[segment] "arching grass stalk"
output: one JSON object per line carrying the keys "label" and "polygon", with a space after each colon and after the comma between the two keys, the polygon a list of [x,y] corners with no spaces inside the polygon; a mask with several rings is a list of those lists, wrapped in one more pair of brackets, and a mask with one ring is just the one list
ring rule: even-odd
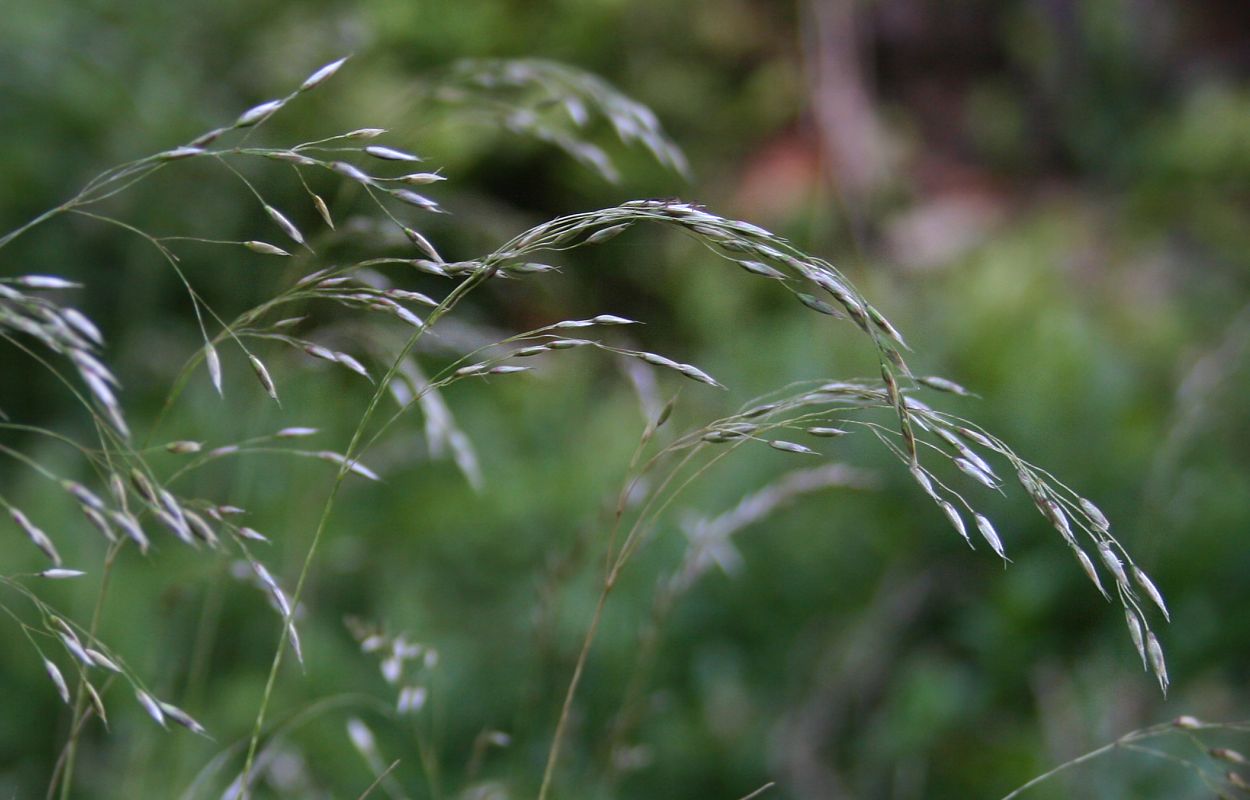
{"label": "arching grass stalk", "polygon": [[[418,343],[424,333],[457,304],[461,299],[494,273],[495,267],[483,264],[481,269],[459,284],[428,317],[424,326],[413,332],[378,383],[345,451],[345,458],[336,475],[321,513],[292,594],[292,614],[298,606],[307,579],[334,506],[338,491],[354,460],[359,454],[359,445],[379,403],[397,374],[404,359]],[[250,778],[265,718],[285,652],[292,620],[288,617],[284,622],[255,719],[242,773],[242,799],[246,800],[250,792]]]}

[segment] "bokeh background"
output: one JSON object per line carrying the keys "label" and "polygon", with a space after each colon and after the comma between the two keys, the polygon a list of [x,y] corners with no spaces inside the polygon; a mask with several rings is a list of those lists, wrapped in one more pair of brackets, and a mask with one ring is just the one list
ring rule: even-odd
{"label": "bokeh background", "polygon": [[[1118,606],[1103,603],[1025,497],[986,498],[1014,563],[967,549],[893,459],[865,436],[823,450],[862,471],[862,486],[814,493],[737,534],[740,570],[710,570],[672,608],[634,729],[613,749],[608,743],[656,592],[688,547],[682,517],[718,515],[797,464],[783,453],[747,449],[681,498],[612,600],[575,710],[556,795],[571,798],[739,798],[770,780],[774,798],[997,798],[1036,774],[1135,728],[1186,714],[1221,720],[1250,718],[1250,414],[1250,6],[1230,0],[877,0],[738,0],[180,1],[0,0],[0,229],[7,230],[68,197],[102,168],[176,145],[295,85],[317,66],[348,52],[355,56],[332,82],[278,116],[259,139],[284,144],[371,125],[392,129],[385,143],[417,150],[450,178],[435,194],[453,214],[422,224],[450,259],[482,254],[539,220],[639,197],[681,196],[773,229],[840,266],[913,340],[913,366],[969,385],[981,398],[946,401],[1097,502],[1170,599],[1174,622],[1160,628],[1174,683],[1166,701],[1136,659]],[[452,389],[447,400],[477,448],[485,485],[475,492],[447,460],[431,458],[414,419],[369,461],[387,481],[346,486],[304,600],[305,669],[283,668],[271,717],[294,722],[273,748],[258,797],[359,797],[376,774],[350,744],[345,722],[358,717],[374,731],[400,797],[533,797],[562,695],[592,606],[604,524],[643,422],[635,388],[621,364],[577,352],[517,381]],[[222,558],[165,543],[149,558],[123,553],[104,609],[103,636],[162,693],[204,721],[214,739],[159,731],[120,688],[108,698],[112,730],[87,729],[72,797],[220,797],[239,763],[204,770],[250,729],[279,630],[263,596]],[[493,286],[463,312],[465,337],[611,311],[647,321],[633,341],[706,368],[731,388],[726,396],[686,387],[672,425],[690,425],[794,379],[872,375],[873,361],[850,327],[804,311],[767,283],[730,270],[683,237],[645,229],[562,260],[562,273]],[[38,229],[0,251],[2,273],[53,272],[85,281],[79,305],[104,327],[132,421],[151,420],[197,337],[185,293],[149,245],[114,228],[75,218]],[[421,83],[462,57],[549,57],[595,73],[652,108],[692,163],[688,181],[617,141],[602,122],[585,134],[609,153],[623,177],[612,184],[556,148],[429,100]],[[274,349],[282,408],[264,398],[240,358],[228,357],[224,403],[199,372],[159,435],[222,444],[298,423],[322,428],[322,446],[342,448],[369,395],[359,378]],[[332,475],[324,464],[256,458],[205,471],[194,490],[248,508],[274,574],[293,584]],[[68,716],[16,626],[5,619],[0,650],[0,795],[40,797],[67,732]],[[108,212],[148,231],[243,239],[273,236],[244,189],[227,174],[195,164],[170,169],[110,203]],[[78,620],[90,617],[104,546],[72,507],[14,461],[3,462],[0,486],[9,500],[37,511],[70,560],[96,576],[39,590]],[[1200,797],[1207,791],[1186,767],[1123,752],[1033,791],[1037,798]],[[292,278],[286,267],[231,249],[184,247],[184,269],[211,304],[233,316]],[[360,652],[347,617],[438,649],[439,659],[420,675],[430,700],[415,720],[397,719],[375,655]],[[31,362],[6,349],[1,406],[9,418],[83,435],[82,415]],[[258,165],[252,175],[308,229],[317,218],[288,174]],[[5,575],[37,568],[37,555],[7,523],[0,544]],[[66,451],[7,430],[2,438],[70,475],[81,469]],[[0,588],[2,603],[24,614],[21,598]],[[1182,741],[1172,750],[1211,766]],[[657,375],[662,398],[678,387]]]}

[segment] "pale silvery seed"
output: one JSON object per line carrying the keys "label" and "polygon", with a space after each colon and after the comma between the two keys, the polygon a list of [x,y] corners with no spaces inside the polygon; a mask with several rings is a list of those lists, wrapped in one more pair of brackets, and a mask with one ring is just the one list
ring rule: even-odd
{"label": "pale silvery seed", "polygon": [[586,241],[590,244],[599,244],[615,237],[631,227],[632,223],[624,223],[599,230],[589,236]]}
{"label": "pale silvery seed", "polygon": [[312,199],[314,206],[318,213],[330,229],[335,229],[334,223],[329,211],[328,207],[322,197],[316,194],[312,194]]}
{"label": "pale silvery seed", "polygon": [[205,454],[205,458],[212,459],[218,458],[234,454],[240,451],[239,445],[234,444],[219,447],[209,451]]}
{"label": "pale silvery seed", "polygon": [[975,548],[965,526],[963,519],[954,505],[947,501],[939,499],[938,503],[957,532],[963,537],[970,547]]}
{"label": "pale silvery seed", "polygon": [[213,530],[203,518],[194,512],[188,510],[184,510],[184,516],[192,532],[200,539],[205,542],[211,547],[216,547],[218,543],[218,538]]}
{"label": "pale silvery seed", "polygon": [[111,542],[116,542],[116,536],[112,530],[111,526],[101,512],[89,506],[81,506],[81,511],[91,524],[107,539]]}
{"label": "pale silvery seed", "polygon": [[356,718],[348,719],[347,728],[349,738],[355,748],[363,754],[370,757],[376,754],[376,745],[374,737],[371,731],[364,722]]}
{"label": "pale silvery seed", "polygon": [[56,276],[46,275],[26,275],[14,279],[13,282],[21,286],[38,289],[61,289],[80,288],[81,285]]}
{"label": "pale silvery seed", "polygon": [[31,522],[21,510],[11,506],[10,513],[16,523],[20,526],[30,539],[58,568],[62,562],[61,558],[53,543],[45,533]]}
{"label": "pale silvery seed", "polygon": [[1082,550],[1074,548],[1074,551],[1082,568],[1101,594],[1109,601],[1111,600],[1110,596],[1104,588],[1102,584],[1094,564],[1087,554]]}
{"label": "pale silvery seed", "polygon": [[420,292],[398,289],[389,289],[386,294],[393,299],[400,300],[407,302],[416,302],[431,307],[436,307],[440,304],[432,298]]}
{"label": "pale silvery seed", "polygon": [[[805,431],[807,434],[818,437],[827,438],[841,437],[849,434],[849,431],[843,429],[832,427],[818,427],[807,428]],[[761,414],[766,412],[757,412]],[[752,411],[756,411],[754,408]]]}
{"label": "pale silvery seed", "polygon": [[551,351],[550,347],[543,345],[537,345],[519,349],[513,352],[510,356],[520,358],[536,356]]}
{"label": "pale silvery seed", "polygon": [[997,488],[998,483],[984,471],[975,464],[967,459],[962,457],[954,458],[955,465],[963,472],[989,488]]}
{"label": "pale silvery seed", "polygon": [[282,107],[284,101],[280,100],[272,100],[255,106],[242,113],[235,123],[235,127],[248,127],[256,124]]}
{"label": "pale silvery seed", "polygon": [[276,151],[267,151],[262,154],[264,157],[274,160],[295,164],[302,166],[315,166],[318,162],[313,159],[296,152],[283,150]]}
{"label": "pale silvery seed", "polygon": [[52,579],[64,579],[80,577],[87,573],[78,570],[58,568],[53,568],[42,571],[36,574],[40,577]]}
{"label": "pale silvery seed", "polygon": [[121,667],[111,659],[99,651],[91,648],[86,648],[85,651],[95,665],[120,674],[122,671]]}
{"label": "pale silvery seed", "polygon": [[970,393],[966,388],[954,382],[938,376],[925,376],[917,379],[919,383],[933,389],[962,396],[968,396]]}
{"label": "pale silvery seed", "polygon": [[352,461],[349,463],[345,456],[333,451],[321,451],[315,454],[317,457],[327,461],[341,465],[346,465],[348,470],[371,480],[380,482],[381,478],[374,472],[357,461]]}
{"label": "pale silvery seed", "polygon": [[1163,614],[1166,620],[1170,622],[1170,614],[1167,608],[1162,595],[1153,582],[1141,569],[1134,565],[1132,569],[1133,576],[1136,582]]}
{"label": "pale silvery seed", "polygon": [[366,154],[382,160],[412,162],[417,162],[423,159],[413,154],[387,147],[379,146],[368,146],[363,150]]}
{"label": "pale silvery seed", "polygon": [[58,635],[66,649],[70,652],[73,657],[88,668],[95,667],[94,663],[76,637],[63,633],[59,633]]}
{"label": "pale silvery seed", "polygon": [[1174,719],[1171,724],[1178,728],[1186,730],[1197,730],[1204,727],[1202,721],[1195,717],[1190,715],[1183,715]]}
{"label": "pale silvery seed", "polygon": [[1159,682],[1162,691],[1166,693],[1169,684],[1169,680],[1164,655],[1161,646],[1153,632],[1146,632],[1146,645],[1152,668]]}
{"label": "pale silvery seed", "polygon": [[719,382],[705,372],[690,364],[679,364],[676,368],[683,375],[693,380],[709,385],[720,388],[724,388]]}
{"label": "pale silvery seed", "polygon": [[786,278],[785,274],[774,268],[766,264],[757,261],[749,260],[738,260],[737,263],[745,270],[753,274],[759,275],[766,278],[783,280]]}
{"label": "pale silvery seed", "polygon": [[146,553],[150,543],[139,524],[131,515],[123,511],[114,511],[111,515],[114,521],[126,534],[130,538],[138,545],[142,553]]}
{"label": "pale silvery seed", "polygon": [[205,361],[210,377],[212,383],[219,396],[224,396],[222,386],[222,371],[218,353],[215,347],[210,343],[206,342],[205,347]]}
{"label": "pale silvery seed", "polygon": [[154,487],[145,474],[141,472],[136,468],[132,468],[131,475],[131,480],[137,492],[146,500],[150,503],[156,503],[158,500]]}
{"label": "pale silvery seed", "polygon": [[974,515],[978,530],[985,539],[990,545],[994,552],[1002,558],[1006,559],[1004,547],[997,533],[989,519],[979,513]]}
{"label": "pale silvery seed", "polygon": [[913,464],[908,468],[913,477],[923,490],[928,495],[935,500],[941,500],[934,487],[927,473],[918,464]]}
{"label": "pale silvery seed", "polygon": [[194,733],[201,735],[208,735],[204,727],[183,710],[169,703],[160,702],[159,705],[164,715],[190,730]]}
{"label": "pale silvery seed", "polygon": [[387,129],[375,128],[360,128],[345,134],[345,138],[360,140],[366,140],[376,138],[387,133]]}
{"label": "pale silvery seed", "polygon": [[70,696],[68,687],[60,671],[54,663],[45,658],[44,663],[45,669],[55,686],[59,695],[65,704],[70,704]]}
{"label": "pale silvery seed", "polygon": [[796,292],[797,299],[809,308],[820,313],[832,316],[838,316],[839,312],[830,305],[822,300],[810,294],[801,292]]}
{"label": "pale silvery seed", "polygon": [[1069,544],[1075,546],[1076,542],[1067,517],[1062,508],[1052,500],[1048,499],[1044,501],[1044,506],[1047,516],[1055,527]]}
{"label": "pale silvery seed", "polygon": [[443,263],[443,259],[433,246],[422,234],[415,230],[408,227],[404,227],[403,232],[412,243],[437,263]]}
{"label": "pale silvery seed", "polygon": [[770,440],[768,443],[770,447],[785,452],[800,454],[806,454],[819,455],[816,451],[799,444],[782,440]]}
{"label": "pale silvery seed", "polygon": [[102,501],[93,493],[80,484],[72,481],[64,481],[62,486],[84,506],[99,510],[103,510],[105,507]]}
{"label": "pale silvery seed", "polygon": [[365,367],[356,359],[348,354],[339,352],[334,354],[335,360],[354,372],[368,379],[372,380],[370,375]]}
{"label": "pale silvery seed", "polygon": [[664,356],[658,354],[647,352],[637,353],[637,357],[649,364],[674,369],[679,367],[678,363]]}
{"label": "pale silvery seed", "polygon": [[1125,608],[1127,624],[1132,641],[1141,659],[1144,671],[1149,669],[1148,660],[1144,642],[1142,628],[1139,620],[1134,612],[1130,609]]}
{"label": "pale silvery seed", "polygon": [[635,320],[609,314],[601,314],[591,318],[590,323],[597,325],[625,325],[640,324]]}
{"label": "pale silvery seed", "polygon": [[154,698],[146,692],[141,689],[136,689],[135,693],[138,701],[147,713],[163,728],[167,727],[164,714],[160,706]]}
{"label": "pale silvery seed", "polygon": [[286,235],[298,244],[304,244],[305,238],[295,225],[284,215],[280,211],[267,204],[263,206],[266,212],[270,217],[283,231]]}
{"label": "pale silvery seed", "polygon": [[105,342],[97,326],[87,317],[75,308],[63,308],[61,314],[68,324],[90,339],[96,344],[101,345]]}
{"label": "pale silvery seed", "polygon": [[530,371],[530,367],[508,365],[492,366],[488,371],[489,374],[497,375],[512,374],[528,371]]}
{"label": "pale silvery seed", "polygon": [[301,85],[299,91],[308,91],[320,85],[333,76],[348,59],[348,57],[343,57],[327,64],[318,69],[307,78]]}
{"label": "pale silvery seed", "polygon": [[1107,531],[1111,528],[1108,520],[1099,508],[1089,500],[1084,498],[1079,498],[1079,504],[1081,508],[1089,518],[1095,527],[1103,531]]}
{"label": "pale silvery seed", "polygon": [[290,427],[279,430],[275,435],[279,438],[294,438],[310,436],[318,433],[318,429],[309,427]]}
{"label": "pale silvery seed", "polygon": [[192,544],[193,541],[190,533],[184,522],[175,517],[168,512],[161,508],[154,507],[151,509],[153,514],[162,525],[181,540],[188,544]]}
{"label": "pale silvery seed", "polygon": [[267,255],[284,256],[290,256],[291,254],[283,249],[262,241],[247,241],[242,244],[246,247],[254,252]]}
{"label": "pale silvery seed", "polygon": [[391,191],[392,196],[406,203],[425,210],[438,213],[441,209],[436,202],[424,196],[410,190],[404,189],[400,189]]}
{"label": "pale silvery seed", "polygon": [[431,173],[425,172],[423,173],[414,173],[402,176],[397,180],[412,185],[426,185],[431,183],[445,181],[446,177],[436,173]]}
{"label": "pale silvery seed", "polygon": [[248,357],[252,367],[259,380],[267,393],[273,400],[277,401],[278,397],[276,392],[276,388],[264,364],[255,356],[249,353]]}
{"label": "pale silvery seed", "polygon": [[365,185],[372,185],[373,178],[354,166],[345,162],[337,161],[331,163],[330,167],[334,171],[342,175]]}
{"label": "pale silvery seed", "polygon": [[205,148],[193,146],[182,146],[157,154],[156,159],[163,161],[174,161],[201,155],[206,152]]}
{"label": "pale silvery seed", "polygon": [[1248,759],[1244,755],[1237,751],[1227,748],[1218,747],[1209,749],[1208,752],[1212,757],[1225,762],[1240,765],[1244,765],[1248,763]]}
{"label": "pale silvery seed", "polygon": [[1113,575],[1120,586],[1126,589],[1128,588],[1128,579],[1122,563],[1106,542],[1100,542],[1098,546],[1099,555],[1104,564]]}
{"label": "pale silvery seed", "polygon": [[168,443],[164,448],[169,452],[175,454],[191,454],[198,453],[202,448],[202,443],[188,440],[180,440]]}
{"label": "pale silvery seed", "polygon": [[268,543],[269,541],[267,537],[252,528],[244,526],[237,529],[238,535],[247,540],[263,542]]}
{"label": "pale silvery seed", "polygon": [[427,697],[427,690],[425,687],[417,686],[415,687],[404,687],[400,692],[397,703],[397,712],[401,714],[417,714],[423,707]]}

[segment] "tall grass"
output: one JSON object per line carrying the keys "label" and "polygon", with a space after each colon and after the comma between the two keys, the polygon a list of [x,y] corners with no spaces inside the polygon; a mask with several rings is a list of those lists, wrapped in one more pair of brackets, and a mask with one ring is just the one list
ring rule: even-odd
{"label": "tall grass", "polygon": [[[106,335],[70,303],[88,287],[43,272],[0,278],[0,337],[50,374],[91,425],[88,437],[5,418],[0,427],[23,439],[52,439],[77,454],[72,471],[48,465],[16,446],[0,445],[0,453],[54,485],[109,545],[102,565],[65,563],[56,544],[78,530],[40,528],[43,509],[23,509],[0,496],[18,528],[48,560],[41,572],[0,576],[1,607],[39,660],[71,714],[63,750],[49,781],[48,796],[71,797],[82,732],[127,690],[155,723],[208,734],[188,711],[161,697],[140,669],[98,637],[116,559],[128,547],[146,555],[157,537],[171,537],[211,558],[239,558],[278,616],[280,630],[249,732],[205,772],[208,783],[229,767],[226,796],[249,798],[269,760],[266,747],[284,728],[271,724],[273,698],[286,659],[304,660],[299,617],[342,491],[351,480],[380,481],[368,459],[413,414],[420,414],[429,450],[450,456],[472,486],[483,482],[473,445],[444,394],[453,385],[520,381],[573,349],[632,364],[670,400],[653,402],[605,529],[593,536],[589,553],[600,562],[595,603],[534,779],[539,800],[558,793],[562,752],[603,615],[621,578],[685,490],[727,459],[768,448],[794,457],[797,469],[715,518],[690,523],[688,555],[656,595],[608,747],[627,742],[666,618],[683,593],[712,565],[732,566],[734,532],[805,494],[832,486],[862,486],[867,478],[839,463],[823,464],[825,444],[847,436],[868,437],[893,455],[968,547],[982,545],[1007,564],[1008,546],[969,488],[1019,489],[1053,528],[1098,593],[1121,604],[1135,650],[1166,693],[1169,673],[1151,619],[1169,616],[1161,593],[1112,534],[1110,523],[1096,505],[975,422],[929,403],[969,392],[947,379],[913,372],[904,335],[837,268],[765,229],[678,199],[645,199],[551,219],[469,260],[448,261],[423,230],[426,216],[445,212],[437,194],[444,176],[414,153],[386,144],[386,131],[369,127],[282,147],[259,143],[267,122],[340,71],[346,58],[316,70],[301,86],[177,147],[106,170],[71,198],[0,237],[0,249],[36,228],[76,217],[119,229],[154,249],[184,288],[203,341],[173,378],[161,412],[151,420],[128,416],[117,377],[101,356]],[[444,338],[450,358],[425,347],[479,287],[534,279],[576,262],[573,254],[649,225],[691,238],[733,269],[744,270],[829,321],[829,342],[854,337],[875,359],[879,374],[864,379],[835,376],[789,384],[689,430],[669,431],[681,390],[716,392],[724,387],[705,369],[635,345],[620,332],[639,322],[611,312],[559,320],[500,337],[483,332],[471,346]],[[639,143],[662,164],[684,174],[687,162],[650,111],[593,77],[545,60],[463,62],[430,81],[422,99],[456,106],[557,146],[610,181],[619,175],[610,158],[582,130],[595,116],[607,121],[625,143]],[[207,379],[226,404],[249,389],[227,384],[223,362],[244,361],[255,377],[255,390],[282,404],[286,383],[297,380],[284,349],[354,372],[368,387],[368,404],[339,449],[303,446],[318,431],[298,425],[212,448],[192,440],[161,441],[164,425],[192,381]],[[156,174],[190,162],[219,168],[240,183],[240,197],[273,234],[262,241],[155,235],[113,214],[109,201]],[[228,502],[185,493],[186,479],[207,467],[259,454],[324,461],[334,472],[311,531],[255,531]],[[230,318],[207,301],[179,256],[181,247],[219,247],[223,258],[288,261],[294,279],[261,303]],[[365,653],[377,653],[401,715],[420,715],[427,696],[418,676],[438,663],[432,651],[357,621],[352,628]],[[340,212],[313,187],[351,186],[372,210],[373,228],[352,222],[376,252],[346,264],[329,257]],[[317,219],[317,231],[293,223],[312,215],[278,207],[277,190],[248,178],[247,163],[258,160],[287,165]],[[91,618],[77,621],[42,598],[44,580],[81,580],[88,571],[100,582]],[[349,738],[376,775],[371,791],[400,792],[365,722],[352,720]],[[257,553],[271,534],[305,546],[298,571],[276,575]],[[436,754],[417,739],[431,795],[441,796]],[[509,737],[495,730],[483,734],[473,758]],[[160,451],[182,457],[175,469],[151,457]],[[344,318],[355,321],[350,337],[335,326]],[[409,251],[396,255],[396,236]]]}

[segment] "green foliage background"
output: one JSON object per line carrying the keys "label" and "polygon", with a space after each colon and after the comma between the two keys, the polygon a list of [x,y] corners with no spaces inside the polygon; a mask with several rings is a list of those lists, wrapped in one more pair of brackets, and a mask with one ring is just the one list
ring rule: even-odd
{"label": "green foliage background", "polygon": [[[841,440],[824,451],[878,474],[879,489],[812,496],[741,535],[742,573],[709,573],[675,609],[649,689],[648,711],[634,738],[641,766],[608,785],[599,750],[624,688],[658,577],[674,569],[685,546],[676,513],[625,578],[591,658],[559,784],[559,797],[739,797],[774,779],[773,797],[996,798],[1033,775],[1133,728],[1188,713],[1211,719],[1247,718],[1250,645],[1247,318],[1250,307],[1250,113],[1244,13],[1235,3],[1143,4],[1112,0],[1048,4],[899,0],[861,5],[877,111],[895,156],[875,192],[848,205],[817,166],[801,40],[805,12],[786,2],[225,1],[0,2],[0,229],[7,230],[66,198],[101,168],[173,146],[290,87],[330,58],[356,54],[334,82],[274,120],[269,141],[297,141],[376,124],[450,176],[438,197],[454,213],[425,229],[450,258],[471,256],[550,216],[640,197],[679,195],[775,229],[843,267],[913,340],[915,368],[961,381],[982,398],[949,403],[1097,502],[1170,599],[1174,623],[1162,629],[1175,686],[1165,702],[1137,662],[1117,607],[1103,604],[1026,500],[985,498],[1015,564],[968,551],[904,472],[868,441]],[[313,575],[302,623],[308,667],[284,670],[273,709],[279,719],[340,697],[289,738],[297,769],[285,797],[356,797],[374,777],[346,741],[346,716],[367,719],[410,796],[429,796],[412,729],[383,713],[393,694],[342,624],[352,614],[440,650],[419,732],[436,754],[445,795],[531,796],[595,592],[584,549],[597,538],[643,422],[628,381],[612,362],[573,352],[529,379],[455,388],[447,397],[481,453],[487,488],[476,495],[448,463],[428,461],[415,424],[374,458],[387,483],[348,487]],[[493,287],[466,314],[478,324],[510,330],[608,311],[646,320],[640,343],[706,368],[732,389],[728,398],[686,387],[674,425],[797,379],[872,373],[853,336],[673,236],[647,229],[568,260],[562,274]],[[177,797],[216,753],[248,733],[279,629],[259,593],[230,577],[227,562],[165,544],[150,559],[124,554],[106,608],[104,638],[211,730],[214,741],[160,732],[123,696],[110,703],[113,730],[88,729],[74,797]],[[419,101],[418,81],[461,57],[555,58],[597,73],[654,109],[693,162],[689,184],[598,131],[625,178],[613,186],[553,149]],[[181,287],[145,243],[83,219],[38,229],[0,252],[2,274],[52,271],[89,284],[80,305],[104,327],[132,420],[151,416],[197,336]],[[238,358],[228,359],[225,403],[199,374],[162,436],[221,444],[298,423],[321,427],[325,442],[344,443],[369,396],[363,383],[275,354],[283,407],[269,405]],[[0,656],[0,795],[37,797],[64,740],[67,714],[16,630],[4,629]],[[249,508],[249,522],[275,540],[266,557],[276,573],[293,581],[331,476],[324,465],[253,460],[206,474],[202,493]],[[168,171],[115,201],[109,212],[153,232],[263,239],[267,223],[228,176],[192,164]],[[1199,797],[1191,775],[1147,759],[1116,756],[1035,797]],[[214,306],[240,311],[294,276],[257,257],[190,248],[183,266]],[[0,469],[5,496],[37,509],[72,563],[96,571],[104,548],[73,510],[8,461]],[[31,363],[4,351],[2,408],[13,418],[80,433],[84,423]],[[713,516],[796,463],[782,453],[748,449],[684,498],[684,510]],[[958,216],[910,246],[906,226],[954,198],[979,209],[965,236]],[[96,599],[90,581],[48,587],[46,596],[85,619]],[[9,574],[37,567],[16,529],[0,531],[0,569]],[[257,170],[303,226],[316,218],[285,176]],[[465,777],[475,737],[489,728],[514,738]],[[543,592],[565,561],[581,566],[555,589],[554,615],[540,626]],[[5,439],[72,473],[66,453],[5,433]],[[785,159],[799,159],[805,180],[769,178]],[[206,661],[188,661],[202,637]]]}

